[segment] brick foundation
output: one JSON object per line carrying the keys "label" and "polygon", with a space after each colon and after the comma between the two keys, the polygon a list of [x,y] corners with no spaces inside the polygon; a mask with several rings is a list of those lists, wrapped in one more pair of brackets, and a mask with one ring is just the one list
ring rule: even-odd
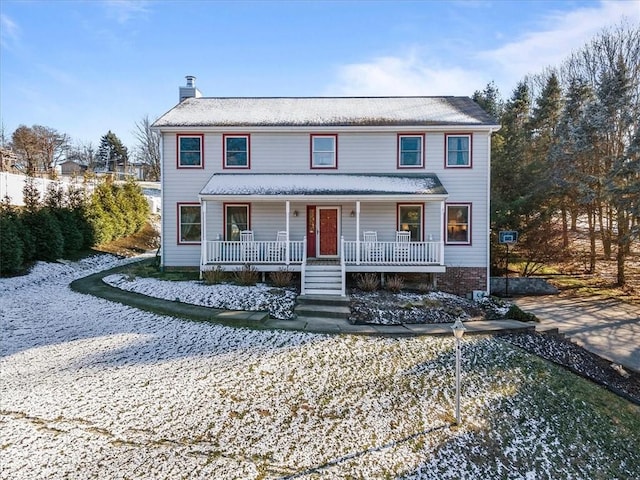
{"label": "brick foundation", "polygon": [[479,267],[447,267],[446,272],[435,274],[436,288],[442,291],[462,296],[469,294],[475,290],[486,291],[487,285],[487,269]]}

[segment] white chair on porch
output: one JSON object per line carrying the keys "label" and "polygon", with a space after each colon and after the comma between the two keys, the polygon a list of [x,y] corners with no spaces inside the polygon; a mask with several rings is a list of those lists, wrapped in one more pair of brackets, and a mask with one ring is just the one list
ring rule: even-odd
{"label": "white chair on porch", "polygon": [[363,231],[363,261],[368,262],[380,260],[381,255],[380,247],[377,243],[377,232],[373,231]]}
{"label": "white chair on porch", "polygon": [[396,238],[394,246],[394,260],[399,261],[408,262],[409,258],[409,252],[411,236],[411,231],[396,231]]}
{"label": "white chair on porch", "polygon": [[276,237],[275,243],[270,243],[268,250],[268,261],[275,263],[279,263],[284,262],[286,251],[287,231],[278,231]]}
{"label": "white chair on porch", "polygon": [[257,246],[254,240],[254,235],[252,230],[244,230],[240,232],[241,252],[243,262],[254,261],[258,260],[258,251]]}

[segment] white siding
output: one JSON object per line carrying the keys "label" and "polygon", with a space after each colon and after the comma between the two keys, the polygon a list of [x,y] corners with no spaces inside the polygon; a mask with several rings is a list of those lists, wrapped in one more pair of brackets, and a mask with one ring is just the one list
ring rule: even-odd
{"label": "white siding", "polygon": [[[487,266],[488,219],[487,215],[488,133],[473,131],[473,168],[445,168],[444,132],[425,132],[425,169],[397,169],[397,134],[407,132],[402,128],[392,131],[351,132],[337,128],[330,131],[273,132],[234,129],[233,133],[251,134],[251,169],[243,170],[222,169],[222,132],[205,132],[204,151],[204,169],[176,169],[176,132],[164,132],[163,137],[163,166],[162,245],[164,266],[198,266],[201,248],[197,245],[177,245],[177,202],[198,202],[198,194],[213,173],[220,172],[241,174],[254,173],[407,173],[435,172],[449,194],[448,203],[472,203],[472,246],[445,246],[445,261],[448,266]],[[361,198],[361,216],[360,231],[376,230],[380,241],[393,241],[396,224],[396,202],[382,203],[368,203]],[[259,203],[254,201],[251,206],[251,225],[257,240],[274,240],[277,231],[285,229],[285,201]],[[311,133],[332,133],[338,135],[338,169],[310,169],[310,137]],[[442,230],[439,202],[428,202],[425,206],[425,240],[430,233],[439,241]],[[217,234],[224,234],[222,203],[208,202],[207,237],[214,240]],[[298,217],[290,217],[290,233],[293,240],[301,239],[305,234],[306,203],[292,202],[289,210],[300,212]],[[355,238],[355,217],[350,217],[350,212],[355,209],[355,202],[342,204],[342,234],[347,240]],[[327,205],[339,205],[328,200]]]}

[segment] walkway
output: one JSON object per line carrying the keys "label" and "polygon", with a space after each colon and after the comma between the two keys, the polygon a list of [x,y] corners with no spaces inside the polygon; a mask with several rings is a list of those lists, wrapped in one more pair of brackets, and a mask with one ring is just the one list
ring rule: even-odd
{"label": "walkway", "polygon": [[536,297],[523,297],[515,299],[515,303],[522,309],[536,315],[540,321],[538,329],[556,328],[577,344],[601,357],[633,370],[640,372],[640,307],[626,304],[615,300],[598,297],[579,297],[540,296]]}
{"label": "walkway", "polygon": [[[291,320],[281,320],[270,318],[267,312],[229,311],[155,298],[119,289],[103,283],[102,278],[127,268],[126,266],[104,271],[75,281],[71,283],[71,288],[81,293],[89,294],[134,307],[145,311],[198,321],[208,321],[235,327],[246,327],[254,329],[276,329],[337,334],[343,333],[352,334],[384,336],[451,335],[452,335],[451,324],[359,325],[355,325],[344,319],[322,318],[315,318],[310,321],[302,318]],[[493,321],[476,321],[465,323],[467,330],[466,334],[498,333],[533,330],[536,323],[511,320],[495,320]]]}

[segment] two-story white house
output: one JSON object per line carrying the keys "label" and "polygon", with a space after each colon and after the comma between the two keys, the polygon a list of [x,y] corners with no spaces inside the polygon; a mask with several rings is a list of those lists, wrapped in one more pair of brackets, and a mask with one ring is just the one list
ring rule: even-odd
{"label": "two-story white house", "polygon": [[247,264],[262,272],[286,269],[301,273],[301,293],[345,294],[345,276],[351,272],[429,272],[440,289],[460,292],[489,291],[489,198],[491,133],[500,126],[469,97],[373,97],[213,98],[201,96],[190,76],[185,87],[180,87],[180,102],[153,123],[161,135],[162,165],[162,267],[236,270]]}

